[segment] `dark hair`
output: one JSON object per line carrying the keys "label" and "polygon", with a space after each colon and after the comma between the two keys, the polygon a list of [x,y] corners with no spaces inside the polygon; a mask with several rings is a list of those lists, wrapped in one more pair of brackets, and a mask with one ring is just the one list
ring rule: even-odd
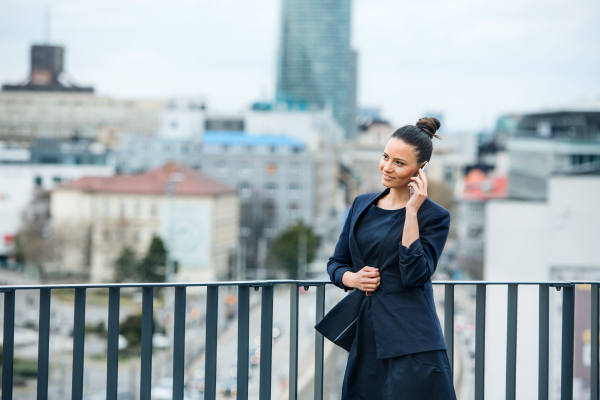
{"label": "dark hair", "polygon": [[394,138],[404,141],[405,143],[414,147],[416,151],[417,163],[419,165],[425,161],[429,161],[433,150],[432,139],[435,137],[441,140],[441,137],[434,133],[440,128],[441,124],[438,119],[430,117],[424,117],[419,119],[415,125],[407,125],[396,130],[389,139]]}

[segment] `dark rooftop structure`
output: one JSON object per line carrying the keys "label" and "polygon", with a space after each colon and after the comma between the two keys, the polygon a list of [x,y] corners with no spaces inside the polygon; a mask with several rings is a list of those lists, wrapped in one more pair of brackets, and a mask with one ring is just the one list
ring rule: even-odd
{"label": "dark rooftop structure", "polygon": [[65,76],[63,68],[64,62],[64,47],[60,46],[38,45],[31,46],[31,70],[28,79],[23,83],[15,85],[6,84],[1,86],[3,91],[41,91],[64,92],[70,92],[93,93],[93,87],[81,87],[74,84]]}

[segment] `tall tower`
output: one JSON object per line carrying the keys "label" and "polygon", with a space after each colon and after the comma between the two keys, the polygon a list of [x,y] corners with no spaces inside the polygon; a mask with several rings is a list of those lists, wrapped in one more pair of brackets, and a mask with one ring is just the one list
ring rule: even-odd
{"label": "tall tower", "polygon": [[355,137],[356,91],[356,54],[350,47],[351,0],[282,0],[282,11],[279,54],[278,58],[277,101],[286,103],[288,108],[305,109],[320,109],[326,107],[331,107],[334,117],[344,129],[347,138]]}

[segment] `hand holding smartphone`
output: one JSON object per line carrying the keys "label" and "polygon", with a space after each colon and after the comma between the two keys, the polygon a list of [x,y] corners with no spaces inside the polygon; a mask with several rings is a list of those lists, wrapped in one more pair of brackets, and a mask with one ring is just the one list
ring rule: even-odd
{"label": "hand holding smartphone", "polygon": [[[422,170],[426,177],[427,176],[428,170],[428,166],[429,162],[426,162],[422,169]],[[412,186],[410,186],[409,189],[409,199],[414,194],[414,190]],[[419,175],[420,174],[415,175],[418,177]]]}

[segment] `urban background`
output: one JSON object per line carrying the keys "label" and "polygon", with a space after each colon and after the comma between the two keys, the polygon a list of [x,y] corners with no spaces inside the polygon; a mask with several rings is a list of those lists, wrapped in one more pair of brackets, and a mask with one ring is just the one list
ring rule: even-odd
{"label": "urban background", "polygon": [[[452,213],[451,232],[433,279],[511,281],[600,280],[600,54],[598,50],[600,3],[584,0],[481,2],[469,0],[431,1],[414,4],[384,0],[307,0],[96,2],[5,1],[0,20],[0,284],[240,281],[262,279],[328,279],[326,264],[336,244],[348,210],[356,195],[383,190],[378,163],[386,142],[396,129],[428,115],[442,121],[428,173],[429,197]],[[34,291],[16,295],[14,399],[36,399],[39,294]],[[70,399],[74,291],[52,290],[49,398]],[[98,289],[87,293],[84,398],[105,399],[106,339],[108,290]],[[119,335],[119,399],[139,399],[141,290],[122,290]],[[537,290],[521,288],[518,319],[517,398],[537,399]],[[456,286],[455,386],[460,400],[473,398],[475,288]],[[486,399],[504,399],[504,369],[506,330],[506,292],[490,287],[487,300]],[[172,399],[173,289],[155,291],[153,399]],[[186,314],[186,399],[203,399],[206,289],[188,290]],[[219,398],[235,398],[237,291],[224,288],[219,294]],[[574,399],[590,397],[590,347],[590,286],[578,285],[576,292]],[[289,335],[289,293],[275,290],[272,398],[287,400]],[[299,343],[299,398],[312,398],[315,291],[301,289]],[[561,299],[550,295],[550,397],[559,399]],[[326,342],[325,399],[339,399],[347,353]],[[260,363],[260,296],[251,292],[250,398],[258,398],[256,366]],[[343,297],[343,291],[327,287],[327,310]],[[441,320],[444,294],[435,288]]]}

